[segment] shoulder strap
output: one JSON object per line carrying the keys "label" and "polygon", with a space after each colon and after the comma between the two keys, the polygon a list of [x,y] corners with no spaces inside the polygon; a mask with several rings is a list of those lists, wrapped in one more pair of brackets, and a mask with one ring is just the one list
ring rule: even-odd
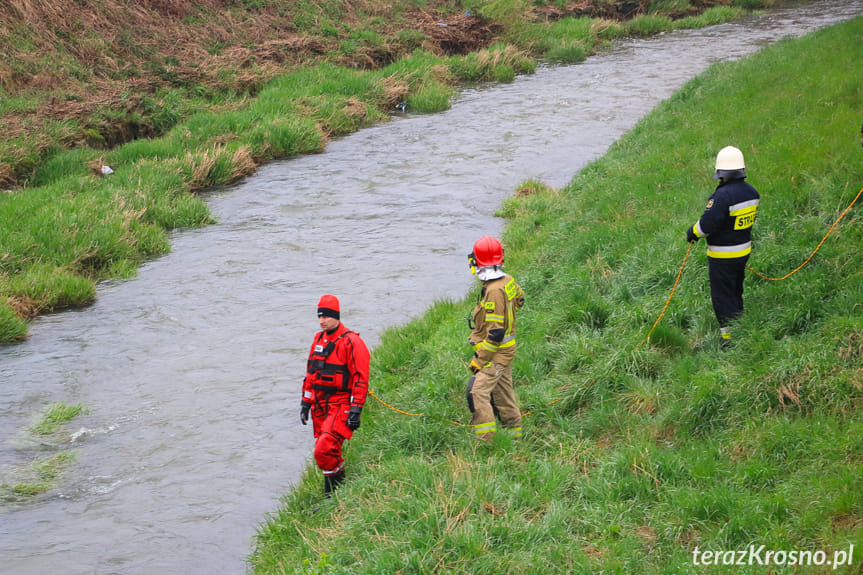
{"label": "shoulder strap", "polygon": [[[326,345],[322,351],[323,358],[326,358],[333,352],[337,342],[344,337],[351,333],[355,333],[350,330],[347,330],[339,336],[334,340],[330,342]],[[320,334],[318,341],[323,337],[323,330]]]}

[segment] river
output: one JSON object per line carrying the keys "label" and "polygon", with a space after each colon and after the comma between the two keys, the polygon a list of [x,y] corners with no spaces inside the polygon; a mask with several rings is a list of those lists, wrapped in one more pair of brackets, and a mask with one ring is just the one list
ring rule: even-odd
{"label": "river", "polygon": [[[257,528],[311,462],[312,430],[299,424],[298,401],[306,354],[317,325],[315,313],[318,296],[329,291],[341,297],[343,322],[374,347],[383,330],[419,316],[437,299],[461,300],[473,282],[465,257],[480,234],[500,234],[504,223],[492,214],[521,181],[532,178],[560,188],[660,102],[714,62],[740,58],[786,36],[797,36],[863,13],[863,0],[826,0],[799,7],[774,10],[735,23],[623,42],[577,65],[541,68],[508,84],[477,86],[462,90],[449,111],[432,115],[401,114],[389,122],[331,142],[325,153],[270,163],[246,180],[207,195],[217,225],[172,232],[172,253],[145,263],[134,280],[100,284],[96,303],[84,309],[44,316],[31,323],[29,340],[0,348],[0,477],[36,456],[74,448],[77,457],[55,490],[30,502],[0,505],[0,572],[4,575],[181,574],[188,575],[243,574]],[[88,411],[72,421],[68,434],[51,446],[38,443],[23,431],[53,402],[84,405]]]}

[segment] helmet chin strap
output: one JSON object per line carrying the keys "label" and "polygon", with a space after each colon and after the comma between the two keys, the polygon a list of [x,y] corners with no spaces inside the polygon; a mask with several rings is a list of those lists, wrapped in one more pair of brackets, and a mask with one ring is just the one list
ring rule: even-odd
{"label": "helmet chin strap", "polygon": [[500,278],[504,276],[505,272],[500,268],[503,266],[497,265],[492,266],[488,266],[478,269],[476,274],[478,278],[482,281],[488,281]]}

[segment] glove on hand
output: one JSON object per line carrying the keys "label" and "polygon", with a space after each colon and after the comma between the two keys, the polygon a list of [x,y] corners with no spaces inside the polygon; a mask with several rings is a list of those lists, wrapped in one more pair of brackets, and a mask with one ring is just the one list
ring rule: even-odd
{"label": "glove on hand", "polygon": [[301,423],[306,426],[308,420],[311,406],[311,404],[305,402],[301,402],[301,407],[300,411]]}
{"label": "glove on hand", "polygon": [[688,227],[686,232],[686,236],[687,242],[696,242],[700,239],[698,235],[696,234],[695,233],[692,227]]}
{"label": "glove on hand", "polygon": [[362,407],[356,406],[351,406],[348,413],[347,422],[348,429],[355,430],[360,427],[360,419]]}
{"label": "glove on hand", "polygon": [[475,355],[471,360],[469,364],[468,368],[472,374],[475,374],[481,370],[483,366],[478,363],[478,357]]}

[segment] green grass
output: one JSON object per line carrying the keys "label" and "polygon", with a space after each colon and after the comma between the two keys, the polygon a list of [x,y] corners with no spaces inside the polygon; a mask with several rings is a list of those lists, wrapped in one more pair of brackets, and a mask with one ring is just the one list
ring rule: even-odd
{"label": "green grass", "polygon": [[[703,242],[696,245],[668,311],[648,344],[640,346],[668,297],[687,248],[684,231],[699,215],[716,182],[710,179],[716,151],[730,143],[745,151],[749,179],[762,196],[750,266],[771,276],[783,275],[804,261],[863,185],[859,138],[861,86],[856,73],[863,58],[863,17],[796,40],[783,41],[739,62],[715,65],[662,104],[560,191],[530,181],[499,210],[509,220],[504,237],[508,269],[526,290],[528,302],[519,320],[519,350],[513,372],[525,417],[525,438],[518,442],[501,432],[491,445],[477,445],[468,428],[464,393],[470,349],[465,345],[465,317],[475,296],[435,304],[424,317],[384,333],[373,355],[371,386],[379,398],[418,417],[396,413],[370,397],[361,429],[347,447],[348,481],[332,500],[323,499],[320,473],[311,466],[276,514],[261,526],[252,558],[255,573],[556,573],[676,574],[732,571],[693,565],[694,550],[737,551],[760,545],[772,550],[837,551],[863,548],[863,264],[859,205],[853,209],[805,268],[779,283],[746,277],[746,312],[734,326],[734,347],[722,352],[709,299]],[[860,573],[857,557],[853,566],[840,568],[752,566],[745,573]]]}
{"label": "green grass", "polygon": [[[28,427],[25,434],[33,445],[29,453],[23,452],[24,458],[19,462],[3,466],[0,476],[0,502],[20,502],[45,493],[56,487],[62,475],[76,461],[77,451],[52,445],[63,432],[65,424],[87,411],[82,404],[71,405],[59,402],[48,406],[35,423]],[[48,455],[43,454],[46,449],[55,450],[54,454]],[[58,445],[63,442],[57,441]]]}
{"label": "green grass", "polygon": [[697,16],[691,16],[679,19],[674,22],[674,27],[678,29],[696,29],[719,24],[733,20],[739,17],[743,12],[742,8],[731,6],[718,5],[710,8]]}
{"label": "green grass", "polygon": [[32,426],[31,430],[36,434],[44,436],[53,434],[58,427],[76,417],[85,411],[84,406],[80,404],[70,405],[62,403],[54,403],[49,406],[38,423]]}
{"label": "green grass", "polygon": [[62,474],[76,459],[76,451],[64,451],[51,456],[40,456],[31,461],[25,466],[15,471],[14,475],[19,481],[13,484],[0,483],[0,502],[12,502],[30,498],[47,492],[55,487]]}

